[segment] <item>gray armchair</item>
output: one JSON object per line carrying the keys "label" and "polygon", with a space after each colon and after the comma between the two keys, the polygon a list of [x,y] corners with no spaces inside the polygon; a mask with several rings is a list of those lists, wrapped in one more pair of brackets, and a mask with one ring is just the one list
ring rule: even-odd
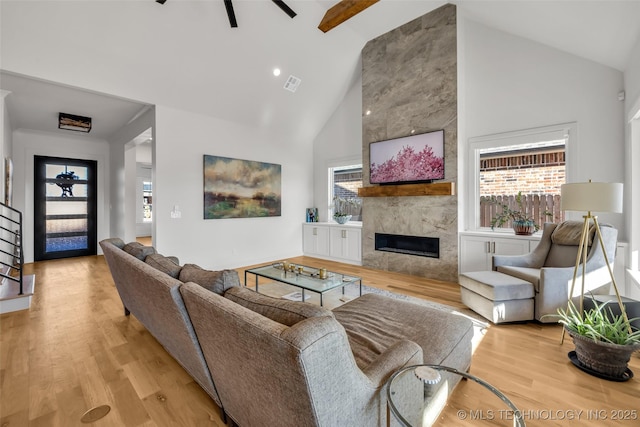
{"label": "gray armchair", "polygon": [[[542,318],[547,314],[556,314],[558,308],[566,307],[571,287],[583,223],[576,221],[566,221],[560,224],[544,223],[543,234],[539,244],[532,252],[519,256],[493,255],[493,269],[506,274],[528,281],[534,285],[534,317],[541,322],[556,322],[555,318]],[[590,227],[589,247],[586,263],[585,286],[584,293],[609,294],[611,277],[607,268],[602,247],[595,233],[595,226]],[[612,270],[615,256],[617,240],[617,230],[610,225],[600,224],[604,247]],[[582,285],[582,265],[580,265],[577,273],[575,286],[571,298],[580,297]]]}

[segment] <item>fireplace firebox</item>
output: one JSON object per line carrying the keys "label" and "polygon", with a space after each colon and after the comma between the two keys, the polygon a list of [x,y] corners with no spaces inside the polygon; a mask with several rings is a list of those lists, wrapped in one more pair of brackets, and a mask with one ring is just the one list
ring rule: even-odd
{"label": "fireplace firebox", "polygon": [[427,257],[439,258],[439,238],[403,235],[375,233],[375,250]]}

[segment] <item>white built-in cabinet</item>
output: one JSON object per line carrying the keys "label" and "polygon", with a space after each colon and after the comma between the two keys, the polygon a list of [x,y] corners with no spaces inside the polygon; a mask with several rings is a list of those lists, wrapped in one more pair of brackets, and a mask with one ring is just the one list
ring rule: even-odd
{"label": "white built-in cabinet", "polygon": [[528,253],[536,247],[540,239],[540,235],[526,236],[519,236],[506,234],[502,235],[497,233],[489,232],[485,233],[479,232],[469,232],[467,233],[460,233],[460,252],[459,261],[460,273],[475,271],[482,271],[491,270],[492,266],[492,257],[494,254],[501,255],[520,255]]}
{"label": "white built-in cabinet", "polygon": [[303,251],[304,255],[353,264],[361,265],[361,238],[362,234],[361,229],[361,223],[355,222],[346,224],[328,223],[303,223]]}

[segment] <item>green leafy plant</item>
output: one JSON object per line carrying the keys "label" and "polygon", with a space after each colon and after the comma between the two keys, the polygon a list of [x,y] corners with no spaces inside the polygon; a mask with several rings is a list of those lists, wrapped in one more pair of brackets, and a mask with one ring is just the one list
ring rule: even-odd
{"label": "green leafy plant", "polygon": [[[532,216],[528,215],[524,205],[525,199],[520,190],[515,198],[518,209],[513,209],[506,203],[497,200],[496,196],[492,196],[488,203],[494,204],[502,208],[502,211],[495,214],[490,223],[492,231],[496,227],[501,227],[506,223],[510,221],[516,222],[528,226],[534,226],[536,232],[540,227],[535,222]],[[544,210],[543,215],[552,217],[553,214]]]}
{"label": "green leafy plant", "polygon": [[579,335],[598,341],[622,345],[629,345],[640,344],[640,330],[634,330],[630,326],[630,322],[639,319],[637,318],[631,319],[627,322],[622,314],[618,315],[614,315],[610,308],[608,314],[605,310],[607,303],[598,304],[594,301],[595,307],[586,311],[581,315],[580,311],[576,308],[572,301],[569,301],[567,309],[558,309],[557,314],[546,315],[542,317],[554,317],[558,319],[558,323],[563,324],[567,330],[571,331]]}

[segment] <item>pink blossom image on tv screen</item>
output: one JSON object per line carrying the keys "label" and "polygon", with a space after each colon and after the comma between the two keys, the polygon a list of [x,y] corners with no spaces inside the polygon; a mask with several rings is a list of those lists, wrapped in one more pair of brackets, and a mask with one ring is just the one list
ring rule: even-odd
{"label": "pink blossom image on tv screen", "polygon": [[434,132],[370,144],[370,154],[371,166],[370,183],[376,183],[418,181],[444,179],[443,131]]}

